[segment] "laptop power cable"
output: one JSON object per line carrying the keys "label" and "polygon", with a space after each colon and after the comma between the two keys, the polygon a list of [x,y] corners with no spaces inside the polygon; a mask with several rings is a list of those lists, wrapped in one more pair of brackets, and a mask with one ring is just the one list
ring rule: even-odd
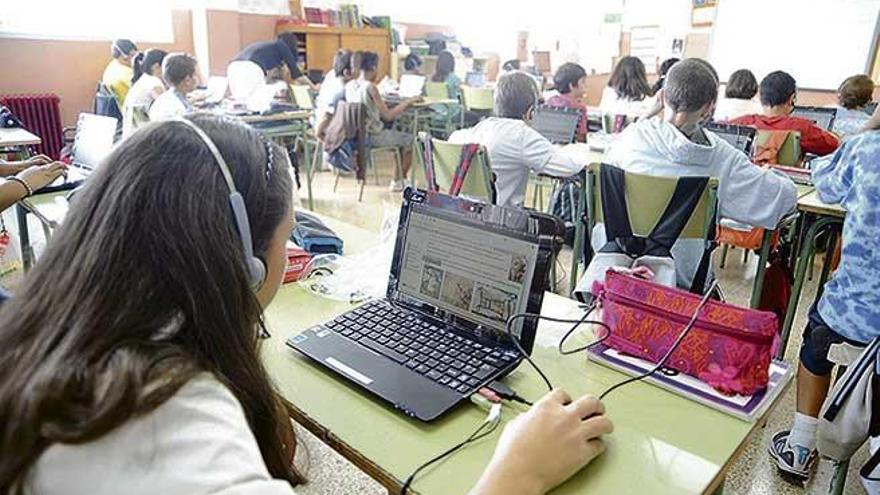
{"label": "laptop power cable", "polygon": [[488,412],[484,421],[464,440],[421,465],[407,477],[401,489],[400,494],[405,495],[408,493],[417,475],[426,468],[455,453],[462,449],[468,445],[478,441],[492,434],[497,428],[501,422],[502,403],[498,402],[494,402],[485,395],[480,392],[471,395],[471,401],[480,408],[485,410],[488,406]]}

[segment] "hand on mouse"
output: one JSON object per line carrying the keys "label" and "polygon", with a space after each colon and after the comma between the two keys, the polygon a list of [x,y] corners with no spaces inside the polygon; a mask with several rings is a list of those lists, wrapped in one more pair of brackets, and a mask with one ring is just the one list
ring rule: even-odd
{"label": "hand on mouse", "polygon": [[493,458],[471,495],[516,494],[528,495],[545,493],[569,478],[604,451],[605,447],[600,437],[613,431],[613,423],[604,415],[605,409],[601,402],[593,396],[586,396],[573,401],[565,391],[555,390],[545,396],[526,412],[507,424],[500,438]]}

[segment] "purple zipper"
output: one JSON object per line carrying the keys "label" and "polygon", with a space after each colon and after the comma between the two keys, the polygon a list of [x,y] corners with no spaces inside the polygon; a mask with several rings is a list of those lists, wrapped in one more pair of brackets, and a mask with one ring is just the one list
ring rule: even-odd
{"label": "purple zipper", "polygon": [[[702,327],[717,333],[724,334],[742,340],[750,341],[757,344],[766,345],[772,345],[773,336],[763,336],[744,332],[712,322],[703,321],[698,318],[697,323]],[[622,295],[616,294],[606,291],[604,296],[611,301],[620,303],[622,302],[631,304],[659,316],[673,320],[684,325],[688,324],[691,318],[672,313],[662,312],[656,308],[645,303]]]}

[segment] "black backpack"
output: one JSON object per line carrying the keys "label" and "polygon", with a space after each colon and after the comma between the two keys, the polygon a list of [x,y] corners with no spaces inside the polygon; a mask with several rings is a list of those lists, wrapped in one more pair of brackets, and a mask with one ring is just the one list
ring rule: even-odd
{"label": "black backpack", "polygon": [[564,221],[565,229],[564,241],[566,245],[573,246],[574,242],[575,225],[578,220],[574,218],[577,203],[580,199],[581,190],[579,182],[576,178],[567,178],[560,181],[551,195],[549,203],[550,207],[550,214]]}

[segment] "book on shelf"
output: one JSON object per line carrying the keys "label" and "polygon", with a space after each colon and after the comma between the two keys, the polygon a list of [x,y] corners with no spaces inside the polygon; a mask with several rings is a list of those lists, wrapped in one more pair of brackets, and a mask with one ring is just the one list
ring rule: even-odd
{"label": "book on shelf", "polygon": [[[783,361],[772,360],[770,365],[768,385],[766,389],[749,396],[723,394],[697,378],[668,368],[664,368],[643,380],[670,392],[745,421],[754,421],[763,415],[776,400],[792,379],[793,374],[791,365]],[[652,369],[655,363],[621,353],[600,343],[587,351],[588,359],[602,365],[631,376],[638,376]]]}

